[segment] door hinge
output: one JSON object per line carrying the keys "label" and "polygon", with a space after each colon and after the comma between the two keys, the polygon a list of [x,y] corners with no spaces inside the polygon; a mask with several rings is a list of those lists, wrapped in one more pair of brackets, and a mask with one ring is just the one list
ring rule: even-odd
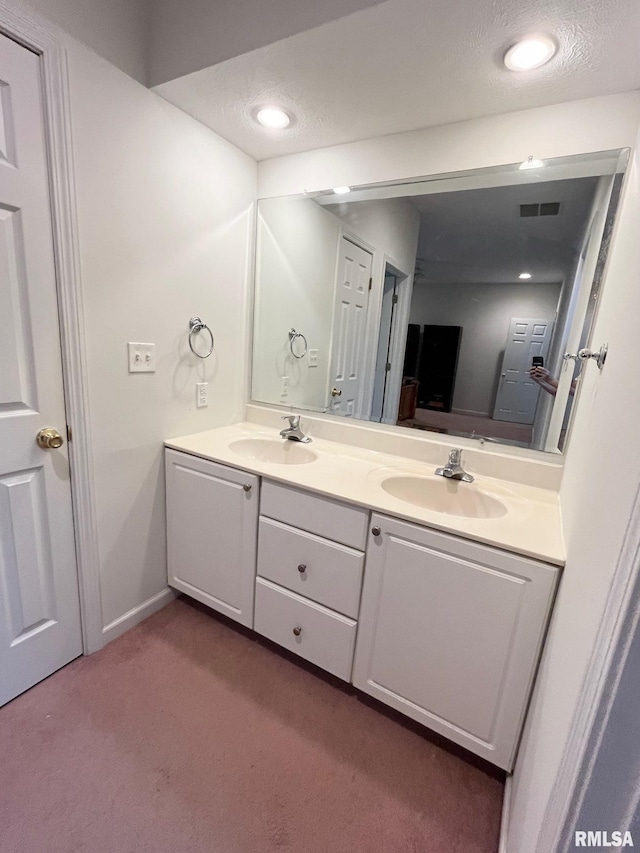
{"label": "door hinge", "polygon": [[372,277],[370,277],[369,282],[368,290],[371,291],[372,287]]}
{"label": "door hinge", "polygon": [[72,442],[72,430],[71,426],[67,424],[66,427],[67,442],[70,443]]}
{"label": "door hinge", "polygon": [[394,294],[392,298],[392,304],[394,305],[398,303],[399,299],[398,295],[396,294]]}
{"label": "door hinge", "polygon": [[385,366],[385,372],[389,372],[391,368],[391,363],[387,362]]}

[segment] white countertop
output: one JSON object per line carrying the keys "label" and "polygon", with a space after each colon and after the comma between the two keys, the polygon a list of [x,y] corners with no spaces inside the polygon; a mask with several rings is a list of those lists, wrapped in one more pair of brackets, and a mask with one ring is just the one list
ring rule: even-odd
{"label": "white countertop", "polygon": [[[165,446],[260,475],[270,479],[349,502],[519,554],[560,566],[564,565],[565,556],[558,494],[553,491],[481,476],[472,484],[460,483],[457,488],[477,489],[500,500],[508,508],[504,515],[491,518],[462,517],[419,507],[388,494],[380,485],[385,476],[408,474],[432,476],[434,466],[415,460],[319,439],[300,446],[312,450],[318,458],[309,464],[281,464],[238,455],[229,445],[243,438],[267,438],[280,440],[277,431],[251,423],[240,423],[166,441]],[[475,474],[471,466],[468,473]]]}

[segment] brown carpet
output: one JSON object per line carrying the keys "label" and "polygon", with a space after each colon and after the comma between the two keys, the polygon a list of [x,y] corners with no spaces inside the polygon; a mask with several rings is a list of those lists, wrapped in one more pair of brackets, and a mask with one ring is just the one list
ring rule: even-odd
{"label": "brown carpet", "polygon": [[289,850],[293,853],[496,853],[502,792],[500,779],[434,743],[428,738],[362,702],[354,691],[323,678],[185,600],[178,600],[92,657],[82,657],[0,710],[0,850],[4,853],[260,853]]}

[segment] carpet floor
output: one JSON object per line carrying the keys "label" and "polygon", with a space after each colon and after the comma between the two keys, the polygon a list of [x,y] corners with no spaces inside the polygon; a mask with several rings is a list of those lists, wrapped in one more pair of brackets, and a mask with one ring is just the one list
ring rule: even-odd
{"label": "carpet floor", "polygon": [[0,710],[0,850],[4,853],[263,853],[274,851],[314,853],[497,853],[503,786],[500,776],[441,746],[427,736],[361,700],[356,692],[316,673],[187,601],[179,599],[93,656],[80,658]]}

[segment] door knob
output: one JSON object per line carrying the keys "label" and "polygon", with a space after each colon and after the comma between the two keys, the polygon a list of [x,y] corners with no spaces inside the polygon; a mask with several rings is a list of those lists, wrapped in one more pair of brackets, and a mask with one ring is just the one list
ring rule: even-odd
{"label": "door knob", "polygon": [[341,390],[334,387],[331,391],[331,395],[334,397],[338,397],[341,396],[342,392]]}
{"label": "door knob", "polygon": [[293,633],[296,637],[301,635],[302,631],[302,628],[299,626],[297,626],[293,628]]}
{"label": "door knob", "polygon": [[38,446],[44,449],[56,449],[61,447],[64,442],[62,435],[58,431],[53,428],[43,428],[38,433],[36,439]]}

